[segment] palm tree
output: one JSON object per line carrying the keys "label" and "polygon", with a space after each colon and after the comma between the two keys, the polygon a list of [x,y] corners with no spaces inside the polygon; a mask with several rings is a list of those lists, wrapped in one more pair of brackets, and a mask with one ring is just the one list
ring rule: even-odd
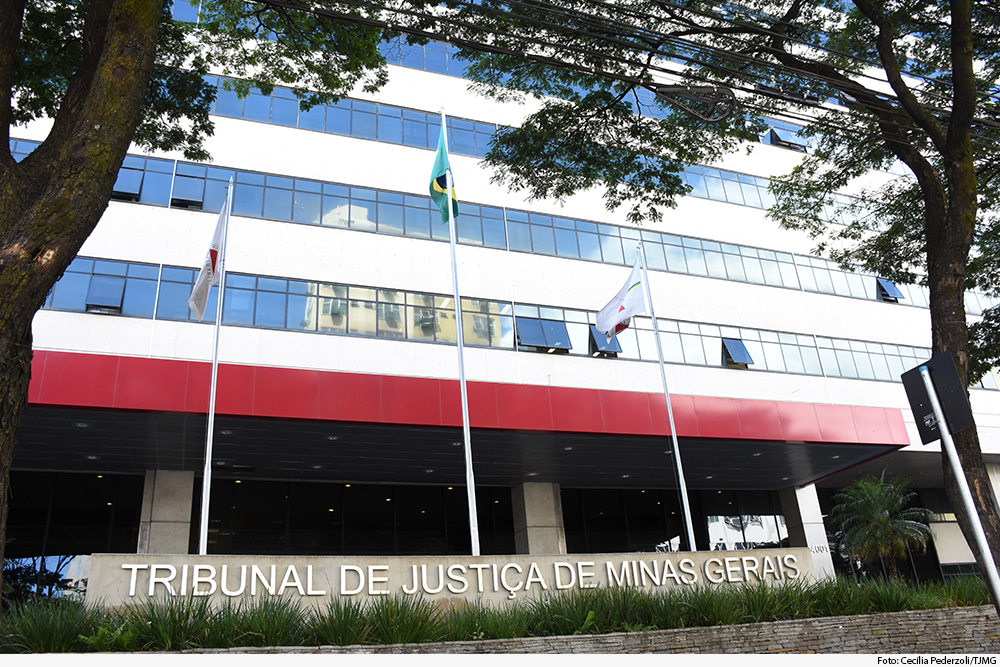
{"label": "palm tree", "polygon": [[905,555],[907,547],[924,548],[932,533],[927,523],[934,514],[925,508],[907,507],[917,493],[906,490],[907,480],[895,476],[886,482],[884,470],[880,477],[868,476],[856,481],[836,494],[833,499],[836,503],[832,513],[834,521],[844,532],[841,545],[845,552],[870,564],[882,559],[888,563],[889,575],[894,579],[898,578],[896,559]]}

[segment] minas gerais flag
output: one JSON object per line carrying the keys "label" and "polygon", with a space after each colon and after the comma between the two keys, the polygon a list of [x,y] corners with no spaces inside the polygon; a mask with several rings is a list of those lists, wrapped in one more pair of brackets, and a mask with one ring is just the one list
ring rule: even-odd
{"label": "minas gerais flag", "polygon": [[598,314],[596,320],[596,328],[607,336],[608,343],[619,333],[627,328],[632,317],[646,312],[642,281],[642,274],[639,257],[637,257],[628,280],[617,294]]}
{"label": "minas gerais flag", "polygon": [[449,177],[452,183],[450,196],[453,216],[457,218],[459,214],[458,201],[454,186],[454,180],[450,167],[446,145],[445,130],[443,122],[439,138],[438,147],[430,181],[429,189],[431,197],[440,210],[442,222],[446,224],[449,220],[448,203],[449,199],[448,186]]}
{"label": "minas gerais flag", "polygon": [[219,216],[209,249],[195,283],[189,299],[189,307],[201,322],[204,315],[208,300],[211,286],[219,284],[221,278],[220,265],[220,257],[226,225],[228,224],[230,199],[228,195]]}

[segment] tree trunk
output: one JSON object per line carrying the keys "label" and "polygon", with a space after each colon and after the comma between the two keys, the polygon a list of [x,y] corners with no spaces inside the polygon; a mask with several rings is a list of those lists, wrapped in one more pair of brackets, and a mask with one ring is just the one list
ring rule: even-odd
{"label": "tree trunk", "polygon": [[[27,403],[31,355],[31,321],[52,287],[75,256],[105,211],[116,177],[141,117],[142,105],[154,63],[158,29],[163,13],[163,0],[96,0],[86,4],[83,57],[45,142],[18,165],[8,153],[0,155],[0,397],[0,561],[3,556],[10,494],[9,475],[14,456],[20,417]],[[15,61],[16,41],[0,40],[0,63]],[[20,20],[20,12],[13,16],[6,5],[0,11],[0,19]]]}

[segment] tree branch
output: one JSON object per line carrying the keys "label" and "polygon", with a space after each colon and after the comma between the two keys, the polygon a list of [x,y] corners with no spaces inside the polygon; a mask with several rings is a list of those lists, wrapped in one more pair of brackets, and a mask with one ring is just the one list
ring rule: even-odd
{"label": "tree branch", "polygon": [[895,35],[895,29],[890,19],[869,0],[852,0],[859,9],[879,30],[876,42],[876,47],[888,81],[901,105],[911,119],[928,134],[938,151],[944,154],[946,150],[946,133],[937,119],[922,106],[901,76],[901,70],[893,49],[893,42]]}

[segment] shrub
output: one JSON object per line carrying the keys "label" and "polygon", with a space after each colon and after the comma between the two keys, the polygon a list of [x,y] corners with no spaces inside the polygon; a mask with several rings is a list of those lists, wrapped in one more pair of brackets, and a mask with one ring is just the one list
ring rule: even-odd
{"label": "shrub", "polygon": [[243,630],[238,636],[238,643],[232,644],[239,646],[293,646],[302,645],[307,637],[306,614],[298,604],[290,599],[277,597],[265,597],[239,606],[232,618],[238,625],[232,629],[236,631]]}
{"label": "shrub", "polygon": [[439,612],[435,606],[420,596],[395,596],[382,596],[369,603],[364,610],[370,632],[370,643],[388,644],[425,642],[438,640],[443,633],[439,625]]}
{"label": "shrub", "polygon": [[307,633],[314,643],[318,645],[334,645],[343,646],[367,643],[370,632],[363,606],[352,599],[346,600],[332,599],[325,609],[315,609],[310,612],[307,622],[308,626]]}
{"label": "shrub", "polygon": [[47,653],[81,652],[87,648],[85,638],[96,634],[100,612],[86,608],[82,603],[63,598],[39,598],[14,606],[5,612],[3,618],[3,637],[0,643],[7,652]]}
{"label": "shrub", "polygon": [[469,640],[638,631],[935,608],[990,603],[983,579],[975,578],[911,586],[897,580],[861,580],[840,578],[811,584],[796,580],[777,587],[758,582],[732,587],[689,587],[652,590],[618,587],[551,592],[540,598],[493,607],[479,601],[453,607],[443,615],[431,601],[419,596],[383,596],[362,604],[352,600],[333,600],[324,608],[305,612],[291,599],[269,598],[211,608],[207,598],[173,598],[116,611],[89,609],[72,600],[39,598],[14,607],[1,619],[0,652],[54,652],[151,650],[160,651],[204,647],[379,644],[395,644],[447,640]]}
{"label": "shrub", "polygon": [[537,636],[593,634],[612,631],[613,621],[608,615],[608,598],[610,589],[600,588],[567,591],[562,593],[551,593],[527,603],[527,609],[529,616],[529,634]]}
{"label": "shrub", "polygon": [[990,596],[988,587],[985,580],[978,576],[970,576],[950,580],[942,586],[941,595],[947,598],[952,605],[959,606],[969,606],[990,604]]}
{"label": "shrub", "polygon": [[684,611],[683,623],[685,627],[724,625],[738,624],[745,622],[745,615],[737,596],[726,590],[714,587],[703,586],[687,589],[679,598],[679,602]]}
{"label": "shrub", "polygon": [[129,607],[124,615],[126,621],[135,631],[135,641],[142,650],[173,651],[203,646],[213,613],[206,598],[174,597],[161,601],[154,601],[146,604]]}

